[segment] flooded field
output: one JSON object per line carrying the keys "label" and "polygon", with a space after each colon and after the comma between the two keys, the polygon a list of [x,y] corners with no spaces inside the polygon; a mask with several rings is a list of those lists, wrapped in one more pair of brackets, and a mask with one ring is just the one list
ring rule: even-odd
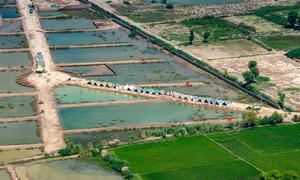
{"label": "flooded field", "polygon": [[[19,150],[1,151],[0,154],[0,164],[6,163],[23,159],[32,157],[37,155],[41,155],[42,153],[43,152],[39,149],[26,149],[24,150]],[[2,180],[1,177],[0,179]]]}
{"label": "flooded field", "polygon": [[145,98],[129,95],[105,91],[100,91],[95,89],[91,89],[73,86],[66,86],[64,87],[56,88],[55,90],[56,100],[58,104],[67,104],[78,103],[99,102],[104,102],[121,101],[140,100]]}
{"label": "flooded field", "polygon": [[32,116],[36,114],[36,107],[35,101],[36,101],[35,97],[31,96],[18,96],[14,97],[1,97],[0,100],[0,117],[2,118],[13,117],[28,116]]}
{"label": "flooded field", "polygon": [[249,102],[253,103],[258,101],[258,100],[238,91],[234,91],[231,87],[227,86],[221,86],[213,83],[201,86],[181,87],[165,87],[157,88],[163,90],[179,92],[185,94],[197,96],[212,97],[219,97],[220,99],[234,101],[244,103],[249,103]]}
{"label": "flooded field", "polygon": [[106,170],[102,169],[96,165],[92,164],[83,161],[72,159],[67,160],[62,160],[33,164],[16,167],[17,174],[18,174],[21,180],[50,180],[48,179],[55,180],[70,179],[91,180],[99,179],[112,180],[121,180],[122,178],[114,173]]}
{"label": "flooded field", "polygon": [[9,175],[6,170],[0,170],[0,179],[3,180],[10,180],[11,179]]}
{"label": "flooded field", "polygon": [[28,47],[28,46],[25,36],[21,35],[0,35],[0,49],[5,49],[20,48],[24,48]]}
{"label": "flooded field", "polygon": [[0,145],[10,145],[29,144],[33,144],[40,143],[41,139],[39,135],[38,125],[36,121],[32,121],[28,122],[24,122],[8,123],[0,123],[0,130],[1,128],[0,135]]}
{"label": "flooded field", "polygon": [[25,52],[12,52],[10,53],[0,53],[0,66],[3,67],[21,66],[28,67],[32,65],[31,59],[30,58],[29,53]]}
{"label": "flooded field", "polygon": [[48,30],[58,30],[56,31],[75,29],[91,29],[96,28],[91,20],[83,18],[73,18],[71,19],[67,18],[63,19],[41,19],[41,22],[43,29]]}
{"label": "flooded field", "polygon": [[92,62],[115,61],[139,60],[143,58],[145,59],[162,58],[162,57],[157,54],[157,50],[156,50],[152,48],[146,48],[140,49],[135,46],[130,47],[126,46],[124,47],[114,47],[92,48],[83,48],[61,49],[54,49],[51,51],[54,59],[56,63],[69,63],[88,62]]}
{"label": "flooded field", "polygon": [[112,76],[116,74],[109,68],[105,65],[92,65],[90,66],[70,66],[61,68],[63,72],[69,73],[74,76],[82,77],[99,76]]}
{"label": "flooded field", "polygon": [[[65,33],[67,32],[61,33],[49,33],[47,34],[48,44],[51,45],[80,45],[93,44],[106,43],[127,42],[129,41],[128,34],[123,31],[124,30],[118,29],[114,29],[110,30],[106,30],[89,32],[73,32]],[[65,40],[68,39],[67,41]]]}
{"label": "flooded field", "polygon": [[19,15],[18,11],[16,7],[0,7],[0,13],[2,16],[2,18],[15,18],[19,17]]}
{"label": "flooded field", "polygon": [[132,138],[134,138],[140,135],[140,130],[117,130],[113,131],[109,131],[97,132],[89,133],[73,134],[69,134],[65,135],[66,138],[76,144],[80,144],[84,147],[87,147],[92,144],[95,148],[96,147],[101,144],[104,144],[104,142],[108,142],[108,141],[117,139],[121,141],[122,142],[127,142]]}
{"label": "flooded field", "polygon": [[[26,72],[18,71],[0,71],[0,93],[16,93],[27,92],[31,92],[35,89],[18,85],[16,82],[17,77],[18,77],[24,73]],[[4,84],[5,81],[5,86],[1,84]]]}
{"label": "flooded field", "polygon": [[2,22],[2,26],[0,26],[0,32],[10,33],[17,32],[21,32],[22,30],[22,26],[21,21],[17,20],[7,20]]}
{"label": "flooded field", "polygon": [[202,107],[200,108],[187,105],[171,103],[139,103],[135,104],[120,104],[105,106],[70,108],[60,109],[59,112],[63,128],[67,130],[72,129],[94,128],[98,127],[115,126],[127,125],[142,124],[150,124],[172,122],[178,122],[197,121],[225,119],[229,117],[241,118],[241,114],[237,113],[228,112],[224,112],[224,110],[217,110],[209,109]]}

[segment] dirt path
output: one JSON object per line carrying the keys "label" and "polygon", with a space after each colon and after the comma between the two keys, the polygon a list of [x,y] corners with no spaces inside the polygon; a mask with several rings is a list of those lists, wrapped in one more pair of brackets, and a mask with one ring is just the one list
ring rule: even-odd
{"label": "dirt path", "polygon": [[30,121],[37,120],[39,116],[31,116],[27,117],[20,117],[6,118],[0,118],[0,123],[11,122],[15,122]]}
{"label": "dirt path", "polygon": [[163,59],[146,59],[144,60],[131,60],[113,61],[105,61],[105,60],[97,62],[98,61],[93,62],[83,63],[61,63],[56,66],[62,67],[79,66],[86,66],[103,65],[113,65],[130,64],[138,64],[155,63],[162,63],[167,61]]}
{"label": "dirt path", "polygon": [[28,149],[39,148],[43,147],[43,144],[24,144],[20,145],[12,145],[0,146],[0,151],[16,150],[24,149]]}
{"label": "dirt path", "polygon": [[[61,129],[59,118],[56,112],[54,99],[53,94],[51,91],[51,83],[47,82],[50,80],[42,76],[32,74],[33,78],[28,79],[35,87],[37,91],[38,105],[39,112],[41,113],[40,117],[40,121],[42,132],[42,137],[44,145],[44,151],[49,154],[56,153],[60,149],[65,147],[65,144],[63,136],[62,127]],[[53,62],[47,42],[45,36],[41,27],[38,15],[34,14],[30,15],[28,10],[27,5],[31,3],[30,0],[17,0],[18,5],[20,14],[23,16],[22,20],[24,31],[27,37],[30,51],[33,57],[39,52],[43,53],[45,65],[45,70],[50,73],[57,68]],[[61,76],[57,75],[58,79]],[[57,78],[53,78],[54,80]]]}

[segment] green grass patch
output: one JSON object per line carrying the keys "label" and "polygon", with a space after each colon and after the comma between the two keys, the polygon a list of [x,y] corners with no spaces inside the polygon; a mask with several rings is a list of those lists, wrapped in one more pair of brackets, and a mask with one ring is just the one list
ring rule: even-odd
{"label": "green grass patch", "polygon": [[210,32],[212,37],[208,38],[213,41],[224,40],[232,38],[240,37],[244,37],[250,33],[243,31],[242,31],[235,25],[225,20],[218,17],[204,16],[206,17],[184,20],[180,23],[183,23],[181,24],[192,29],[198,34],[201,36],[206,32]]}
{"label": "green grass patch", "polygon": [[114,149],[114,153],[124,160],[128,161],[130,166],[134,173],[145,174],[145,173],[158,172],[176,169],[210,165],[215,164],[220,162],[229,161],[236,159],[234,156],[208,139],[207,137],[203,136],[196,136],[194,137],[190,137],[176,138],[160,142],[156,142],[150,143],[133,145],[125,147]]}
{"label": "green grass patch", "polygon": [[300,3],[297,4],[292,6],[268,6],[260,8],[256,10],[255,10],[254,14],[274,23],[284,26],[288,25],[287,16],[288,12],[291,11],[299,11],[300,9]]}
{"label": "green grass patch", "polygon": [[179,180],[186,179],[190,180],[207,179],[215,179],[222,180],[226,179],[235,180],[242,180],[240,179],[247,180],[257,180],[260,173],[259,171],[249,165],[245,163],[240,160],[234,160],[236,161],[231,161],[212,165],[181,169],[162,172],[151,173],[142,175],[143,180],[151,180],[155,179],[164,180]]}
{"label": "green grass patch", "polygon": [[300,59],[300,48],[299,48],[292,50],[287,53],[286,54],[287,57],[292,58]]}
{"label": "green grass patch", "polygon": [[288,170],[293,170],[299,174],[300,174],[300,168],[298,165],[300,161],[300,154],[299,150],[300,146],[300,141],[298,137],[300,129],[300,125],[281,125],[279,126],[268,126],[234,132],[228,133],[221,133],[210,135],[208,136],[215,140],[239,156],[246,159],[252,164],[265,171],[267,171],[275,169],[283,171]]}
{"label": "green grass patch", "polygon": [[277,35],[273,36],[268,36],[257,38],[261,41],[268,46],[273,48],[277,50],[290,50],[295,49],[300,47],[300,36],[286,35],[287,36],[281,35]]}
{"label": "green grass patch", "polygon": [[143,23],[159,22],[166,21],[174,19],[175,18],[170,18],[172,17],[170,13],[173,11],[171,10],[167,10],[164,8],[158,8],[151,10],[139,11],[139,12],[132,10],[122,9],[118,9],[118,11],[121,15],[126,16],[136,22]]}

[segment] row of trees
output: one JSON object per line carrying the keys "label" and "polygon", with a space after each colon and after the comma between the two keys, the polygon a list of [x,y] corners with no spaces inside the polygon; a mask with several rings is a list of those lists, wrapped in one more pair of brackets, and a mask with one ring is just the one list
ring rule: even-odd
{"label": "row of trees", "polygon": [[[204,43],[208,43],[209,38],[211,35],[211,33],[209,32],[204,32],[202,36],[203,37],[203,41]],[[192,45],[195,37],[194,30],[190,30],[189,40],[189,44]]]}
{"label": "row of trees", "polygon": [[244,113],[243,112],[242,118],[242,122],[241,126],[244,127],[254,127],[260,125],[269,124],[273,125],[278,124],[283,122],[283,115],[279,113],[276,110],[270,117],[266,116],[262,118],[258,117],[258,112],[254,110],[251,110]]}
{"label": "row of trees", "polygon": [[281,172],[278,170],[274,170],[267,172],[263,172],[260,177],[261,180],[295,180],[299,179],[299,177],[297,173],[293,171],[287,171]]}

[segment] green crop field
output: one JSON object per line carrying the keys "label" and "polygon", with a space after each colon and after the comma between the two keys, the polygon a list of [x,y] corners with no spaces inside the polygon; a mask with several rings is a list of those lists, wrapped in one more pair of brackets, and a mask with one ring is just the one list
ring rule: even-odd
{"label": "green crop field", "polygon": [[218,40],[231,38],[235,37],[244,37],[249,34],[246,32],[241,31],[236,25],[230,23],[223,19],[217,17],[205,16],[207,17],[184,20],[180,23],[183,25],[192,29],[198,34],[201,36],[206,32],[210,32],[212,34],[211,35],[210,39],[214,41],[218,41]]}
{"label": "green crop field", "polygon": [[272,36],[260,37],[259,40],[266,44],[268,46],[273,48],[277,50],[290,50],[295,49],[300,47],[300,36],[295,36],[289,35],[283,36],[285,35],[274,35],[276,36]]}
{"label": "green crop field", "polygon": [[258,128],[229,133],[221,133],[217,134],[209,135],[209,137],[220,143],[225,147],[240,157],[244,158],[250,162],[264,171],[267,171],[275,169],[283,171],[286,170],[293,170],[299,174],[300,174],[300,168],[299,164],[300,160],[300,139],[298,138],[300,130],[300,125],[283,125],[279,126],[269,126]]}
{"label": "green crop field", "polygon": [[[237,157],[233,155],[205,136],[196,136],[194,137],[186,137],[167,140],[167,141],[133,145],[114,149],[114,153],[120,157],[120,158],[128,161],[133,172],[137,173],[144,179],[175,179],[184,176],[188,179],[197,179],[202,176],[205,179],[213,179],[222,176],[222,179],[242,179],[245,177],[249,177],[249,179],[256,179],[260,173],[259,171],[242,161],[237,159]],[[218,174],[214,172],[218,170]]]}
{"label": "green crop field", "polygon": [[268,126],[229,132],[216,133],[205,136],[199,136],[175,138],[159,142],[155,142],[125,146],[114,149],[114,153],[122,159],[127,160],[132,171],[139,177],[145,180],[160,179],[165,180],[188,179],[229,179],[257,179],[262,171],[268,171],[276,169],[281,171],[292,170],[300,174],[300,138],[299,140],[300,124],[296,125],[290,125]]}

